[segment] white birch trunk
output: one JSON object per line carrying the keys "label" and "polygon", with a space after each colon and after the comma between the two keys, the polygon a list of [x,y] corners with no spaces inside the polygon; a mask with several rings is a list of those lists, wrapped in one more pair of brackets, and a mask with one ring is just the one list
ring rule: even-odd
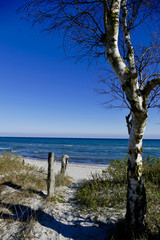
{"label": "white birch trunk", "polygon": [[126,221],[128,234],[130,235],[130,239],[132,239],[132,233],[137,234],[138,234],[143,230],[144,224],[144,219],[146,211],[146,197],[145,190],[142,178],[142,140],[144,133],[147,121],[147,115],[143,113],[139,113],[135,114],[132,115],[132,125],[129,139],[128,152],[128,178],[127,201],[127,206]]}

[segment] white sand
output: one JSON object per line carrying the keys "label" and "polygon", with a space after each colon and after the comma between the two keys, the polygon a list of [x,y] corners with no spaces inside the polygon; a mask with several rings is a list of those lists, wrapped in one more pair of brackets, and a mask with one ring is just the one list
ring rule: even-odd
{"label": "white sand", "polygon": [[[108,165],[104,165],[86,164],[82,164],[68,163],[66,173],[66,175],[71,176],[75,181],[84,179],[88,179],[91,175],[91,174],[100,173],[107,168]],[[39,160],[27,158],[23,158],[25,161],[25,163],[36,166],[36,167],[45,169],[47,172],[48,166],[48,162],[46,161]],[[58,173],[61,169],[61,163],[59,162],[55,162],[55,173]]]}

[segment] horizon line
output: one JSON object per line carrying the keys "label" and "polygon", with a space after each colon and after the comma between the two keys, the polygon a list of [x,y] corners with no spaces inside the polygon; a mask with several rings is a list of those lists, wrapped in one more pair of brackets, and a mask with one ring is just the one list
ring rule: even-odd
{"label": "horizon line", "polygon": [[[44,138],[48,139],[46,138],[51,139],[97,139],[97,140],[99,139],[106,140],[104,139],[108,140],[106,139],[113,140],[129,140],[129,135],[127,139],[127,137],[67,137],[63,136],[63,137],[58,136],[60,137],[46,136],[6,136],[2,135],[4,136],[0,136],[0,138]],[[148,137],[144,137],[143,140],[160,140],[160,138],[157,138],[153,137],[155,138],[151,137],[153,138]]]}

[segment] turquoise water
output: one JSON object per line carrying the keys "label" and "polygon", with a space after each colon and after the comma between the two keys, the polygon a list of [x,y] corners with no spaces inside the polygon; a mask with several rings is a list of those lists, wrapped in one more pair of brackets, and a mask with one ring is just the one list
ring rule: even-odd
{"label": "turquoise water", "polygon": [[[127,154],[128,140],[126,139],[89,139],[67,138],[33,138],[11,137],[0,137],[0,154],[4,151],[14,153],[17,155],[21,155],[27,157],[38,159],[47,160],[48,152],[54,152],[56,160],[60,159],[63,154],[69,155],[69,161],[74,163],[99,164],[108,164],[112,160],[121,158],[121,160],[125,158]],[[143,140],[143,156],[147,156],[149,154],[155,157],[160,157],[160,140]]]}

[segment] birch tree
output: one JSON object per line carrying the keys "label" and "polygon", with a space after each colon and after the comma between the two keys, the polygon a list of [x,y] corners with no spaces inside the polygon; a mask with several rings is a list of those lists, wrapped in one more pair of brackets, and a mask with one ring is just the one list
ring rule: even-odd
{"label": "birch tree", "polygon": [[[154,46],[146,46],[146,41],[140,49],[141,54],[138,58],[131,38],[131,34],[136,37],[136,33],[135,29],[146,23],[159,21],[160,1],[138,0],[140,1],[132,0],[26,0],[25,5],[19,10],[24,12],[29,20],[34,24],[38,22],[45,31],[61,31],[64,36],[64,43],[69,44],[76,49],[76,59],[89,58],[91,63],[97,57],[104,58],[104,61],[108,62],[120,84],[124,98],[130,110],[130,114],[126,117],[129,135],[128,154],[128,180],[127,203],[126,220],[128,232],[140,232],[143,227],[147,204],[145,190],[142,178],[142,141],[147,123],[149,103],[156,104],[159,99],[160,81],[160,74],[158,70],[159,56],[159,52],[153,50]],[[143,65],[145,61],[149,67],[148,75],[143,73]],[[152,52],[151,60],[155,59],[158,61],[152,62],[147,60],[147,55]],[[157,72],[151,73],[153,66]],[[108,81],[112,81],[110,78]]]}

